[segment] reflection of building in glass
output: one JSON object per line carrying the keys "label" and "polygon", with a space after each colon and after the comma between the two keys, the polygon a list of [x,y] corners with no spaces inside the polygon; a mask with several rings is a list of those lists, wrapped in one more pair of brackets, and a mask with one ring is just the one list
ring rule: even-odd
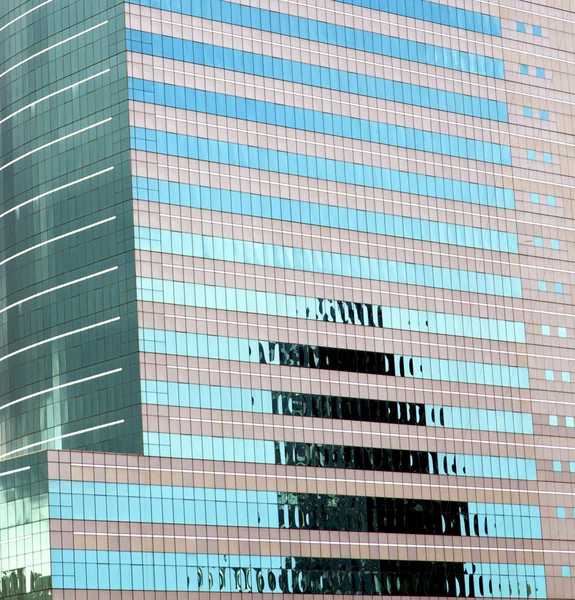
{"label": "reflection of building in glass", "polygon": [[0,11],[0,598],[169,599],[202,593],[353,595],[429,598],[574,598],[571,570],[575,548],[575,412],[572,399],[573,341],[571,171],[575,145],[572,111],[574,14],[555,0],[543,4],[405,0],[4,0]]}

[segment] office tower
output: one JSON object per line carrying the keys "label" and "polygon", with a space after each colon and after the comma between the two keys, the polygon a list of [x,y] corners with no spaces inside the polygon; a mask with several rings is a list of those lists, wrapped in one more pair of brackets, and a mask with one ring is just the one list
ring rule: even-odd
{"label": "office tower", "polygon": [[0,25],[0,597],[38,600],[228,598],[237,593],[332,596],[523,598],[570,599],[575,594],[575,455],[573,267],[573,197],[575,15],[568,0],[433,0],[1,0]]}

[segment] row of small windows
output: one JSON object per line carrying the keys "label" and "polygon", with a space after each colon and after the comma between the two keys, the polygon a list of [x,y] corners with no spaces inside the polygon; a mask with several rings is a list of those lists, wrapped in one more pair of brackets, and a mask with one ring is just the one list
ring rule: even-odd
{"label": "row of small windows", "polygon": [[[542,35],[542,29],[540,25],[535,25],[527,26],[525,22],[516,22],[516,28],[517,32],[522,33],[527,33],[529,32],[536,36],[541,37]],[[528,32],[528,26],[530,29]]]}
{"label": "row of small windows", "polygon": [[[567,338],[568,336],[567,332],[567,328],[563,327],[557,327],[557,336],[561,338]],[[551,336],[552,330],[551,332],[551,327],[548,325],[541,325],[541,334],[544,336]]]}
{"label": "row of small windows", "polygon": [[[539,119],[543,121],[548,121],[549,119],[549,114],[548,110],[545,110],[541,109],[537,111],[539,116]],[[523,116],[529,118],[534,118],[534,110],[530,107],[524,106],[523,109]]]}
{"label": "row of small windows", "polygon": [[[545,373],[545,380],[550,381],[555,381],[559,376],[554,370],[545,370],[544,375]],[[560,375],[560,381],[564,383],[571,383],[571,376],[570,372],[565,371],[561,371]]]}
{"label": "row of small windows", "polygon": [[538,291],[543,292],[548,292],[552,291],[557,294],[564,294],[564,287],[562,283],[555,282],[549,284],[545,281],[539,280],[538,279],[537,286]]}
{"label": "row of small windows", "polygon": [[[575,428],[575,418],[571,416],[566,416],[565,419],[565,426],[569,428]],[[557,415],[549,415],[549,425],[552,426],[559,426],[559,420]]]}
{"label": "row of small windows", "polygon": [[[535,236],[533,239],[534,246],[539,248],[543,248],[544,246],[544,242],[548,240],[545,240],[539,236]],[[559,240],[555,239],[551,239],[550,241],[549,239],[549,248],[552,250],[559,250],[560,248],[560,244]]]}
{"label": "row of small windows", "polygon": [[531,161],[542,160],[546,163],[551,164],[553,163],[553,157],[551,153],[547,152],[542,152],[539,159],[536,151],[531,149],[526,149],[526,155],[527,159]]}
{"label": "row of small windows", "polygon": [[529,65],[524,64],[519,64],[519,71],[521,75],[531,75],[535,74],[536,77],[540,78],[545,79],[546,75],[545,69],[540,67],[535,67],[534,71],[532,67],[527,66]]}
{"label": "row of small windows", "polygon": [[[531,193],[530,195],[530,199],[533,204],[539,204],[543,201],[541,200],[543,196],[537,193]],[[556,197],[552,195],[546,195],[545,200],[548,206],[556,206]]]}
{"label": "row of small windows", "polygon": [[567,470],[571,473],[575,473],[575,462],[572,461],[567,464],[559,460],[553,460],[552,463],[552,468],[554,472],[562,472]]}

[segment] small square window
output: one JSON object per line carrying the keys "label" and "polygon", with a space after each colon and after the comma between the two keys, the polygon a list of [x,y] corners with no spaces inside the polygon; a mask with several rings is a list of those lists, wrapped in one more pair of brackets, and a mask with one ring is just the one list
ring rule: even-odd
{"label": "small square window", "polygon": [[546,292],[547,290],[547,283],[544,281],[538,281],[538,291]]}
{"label": "small square window", "polygon": [[535,247],[539,247],[542,248],[543,246],[543,238],[537,236],[533,238],[533,242]]}
{"label": "small square window", "polygon": [[566,383],[570,383],[571,381],[571,377],[569,372],[562,371],[562,381]]}
{"label": "small square window", "polygon": [[545,152],[543,154],[543,159],[545,163],[552,164],[553,162],[553,158],[551,153]]}
{"label": "small square window", "polygon": [[554,196],[548,195],[547,198],[547,204],[550,206],[556,206],[556,199]]}
{"label": "small square window", "polygon": [[529,118],[533,117],[533,112],[531,107],[523,107],[523,113],[524,117],[529,117]]}
{"label": "small square window", "polygon": [[527,159],[530,160],[536,160],[536,151],[534,150],[528,150],[526,151]]}
{"label": "small square window", "polygon": [[562,566],[561,569],[561,573],[562,577],[570,577],[571,575],[571,568],[568,566]]}
{"label": "small square window", "polygon": [[566,427],[573,428],[575,427],[575,418],[573,417],[566,417],[565,420]]}
{"label": "small square window", "polygon": [[549,119],[549,112],[546,110],[540,110],[539,113],[540,119],[546,121],[550,120]]}
{"label": "small square window", "polygon": [[567,338],[567,329],[563,327],[558,327],[558,336],[561,338]]}
{"label": "small square window", "polygon": [[555,250],[559,250],[560,248],[560,244],[559,240],[553,239],[550,241],[550,245],[551,249]]}
{"label": "small square window", "polygon": [[531,193],[530,196],[531,203],[538,204],[540,203],[539,194],[535,193]]}
{"label": "small square window", "polygon": [[538,36],[542,36],[542,30],[541,26],[535,25],[533,25],[532,28],[533,35]]}
{"label": "small square window", "polygon": [[545,370],[545,379],[548,381],[553,381],[554,379],[554,371],[552,370]]}
{"label": "small square window", "polygon": [[516,27],[517,31],[521,33],[525,33],[526,31],[526,27],[525,23],[521,22],[516,22]]}
{"label": "small square window", "polygon": [[558,282],[554,283],[554,289],[555,293],[562,294],[564,293],[564,288],[562,283],[556,283]]}
{"label": "small square window", "polygon": [[545,78],[545,69],[540,67],[537,67],[536,70],[536,76],[539,78]]}
{"label": "small square window", "polygon": [[555,415],[550,415],[549,418],[549,425],[552,426],[558,426],[558,417]]}
{"label": "small square window", "polygon": [[557,517],[558,519],[562,519],[566,518],[566,511],[564,507],[556,507],[556,511]]}
{"label": "small square window", "polygon": [[542,335],[546,336],[550,336],[551,332],[550,327],[549,325],[542,325],[541,327],[541,331]]}
{"label": "small square window", "polygon": [[562,470],[562,465],[561,461],[554,460],[552,463],[552,465],[553,471],[557,472],[561,472]]}
{"label": "small square window", "polygon": [[520,74],[524,75],[528,75],[529,74],[529,70],[528,66],[524,64],[520,64]]}
{"label": "small square window", "polygon": [[[571,473],[575,473],[575,462],[571,462],[569,463],[570,471]],[[575,510],[574,511],[575,513]]]}

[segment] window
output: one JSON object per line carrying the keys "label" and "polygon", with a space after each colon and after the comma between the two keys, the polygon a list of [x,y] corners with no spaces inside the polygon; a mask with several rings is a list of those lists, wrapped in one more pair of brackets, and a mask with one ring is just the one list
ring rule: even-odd
{"label": "window", "polygon": [[558,417],[555,415],[550,415],[549,418],[549,425],[552,426],[558,426]]}
{"label": "window", "polygon": [[542,36],[542,30],[541,26],[535,25],[533,25],[532,29],[533,35],[538,36]]}
{"label": "window", "polygon": [[527,155],[527,159],[530,160],[536,160],[536,154],[535,150],[528,149],[526,153]]}
{"label": "window", "polygon": [[547,204],[550,206],[556,206],[556,200],[554,196],[548,195],[547,198]]}
{"label": "window", "polygon": [[555,293],[562,294],[564,293],[563,283],[556,283],[558,282],[554,283],[554,289]]}
{"label": "window", "polygon": [[545,379],[548,381],[553,381],[554,379],[554,371],[552,370],[545,370]]}
{"label": "window", "polygon": [[537,236],[533,238],[533,240],[534,246],[537,247],[542,248],[543,246],[543,238]]}
{"label": "window", "polygon": [[558,336],[562,338],[567,338],[567,329],[563,327],[558,327]]}
{"label": "window", "polygon": [[540,202],[539,198],[539,194],[535,193],[531,193],[530,196],[531,202],[535,204],[539,204]]}
{"label": "window", "polygon": [[544,162],[551,164],[553,163],[552,153],[544,152],[543,154],[543,158]]}
{"label": "window", "polygon": [[517,32],[524,33],[526,32],[526,27],[525,23],[521,22],[516,22],[516,26]]}
{"label": "window", "polygon": [[554,460],[552,463],[552,465],[553,471],[557,472],[561,472],[562,470],[562,465],[561,461]]}
{"label": "window", "polygon": [[553,239],[550,241],[550,245],[551,249],[555,250],[559,250],[560,249],[560,245],[559,240],[555,239]]}
{"label": "window", "polygon": [[525,107],[524,105],[523,109],[523,113],[524,117],[529,117],[529,118],[533,116],[533,112],[531,107]]}
{"label": "window", "polygon": [[568,566],[562,566],[561,569],[561,573],[562,577],[570,577],[571,575],[571,568]]}
{"label": "window", "polygon": [[571,377],[569,372],[562,371],[562,381],[565,383],[570,383],[571,381]]}
{"label": "window", "polygon": [[529,70],[528,66],[524,64],[520,64],[520,68],[519,70],[521,75],[527,75],[529,74]]}
{"label": "window", "polygon": [[538,291],[546,292],[547,290],[547,285],[545,281],[538,281]]}
{"label": "window", "polygon": [[562,519],[566,518],[566,511],[564,507],[556,507],[556,511],[557,517],[558,519]]}
{"label": "window", "polygon": [[546,121],[550,120],[549,119],[549,112],[546,110],[540,110],[539,113],[540,119]]}
{"label": "window", "polygon": [[537,67],[536,70],[536,76],[539,78],[545,78],[545,71],[543,68]]}
{"label": "window", "polygon": [[566,427],[573,428],[575,427],[575,418],[573,417],[569,417],[569,416],[565,418],[565,421]]}
{"label": "window", "polygon": [[551,332],[550,327],[549,325],[542,325],[541,327],[541,331],[542,335],[546,336],[550,336]]}

